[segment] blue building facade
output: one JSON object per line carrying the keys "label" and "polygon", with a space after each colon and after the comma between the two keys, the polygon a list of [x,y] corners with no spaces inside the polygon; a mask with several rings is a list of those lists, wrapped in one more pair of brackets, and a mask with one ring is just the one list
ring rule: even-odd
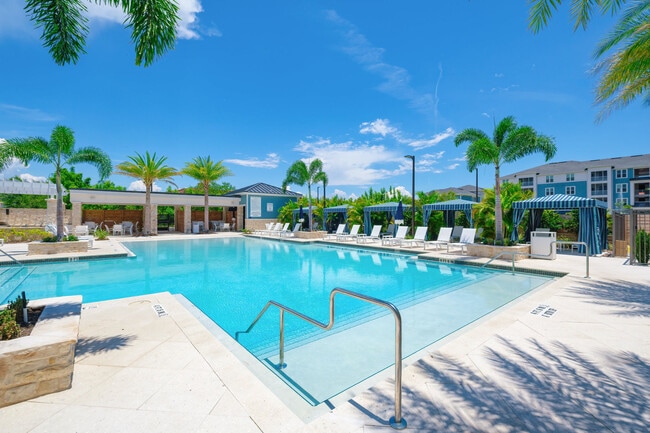
{"label": "blue building facade", "polygon": [[279,210],[289,202],[297,202],[302,196],[302,194],[290,191],[283,191],[281,188],[263,183],[257,183],[246,187],[232,191],[224,195],[228,197],[240,197],[240,203],[244,208],[244,228],[254,230],[264,228],[264,224],[268,222],[276,222]]}

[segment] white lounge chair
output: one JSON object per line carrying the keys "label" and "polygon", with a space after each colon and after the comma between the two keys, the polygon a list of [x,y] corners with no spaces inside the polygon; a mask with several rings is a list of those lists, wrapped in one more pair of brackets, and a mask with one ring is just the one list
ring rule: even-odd
{"label": "white lounge chair", "polygon": [[343,234],[345,229],[345,224],[339,224],[335,233],[329,233],[324,235],[324,239],[336,239],[338,235]]}
{"label": "white lounge chair", "polygon": [[276,224],[276,230],[271,232],[270,234],[273,235],[281,236],[282,234],[283,233],[288,231],[289,223],[284,223],[284,225],[281,224],[283,223],[279,223],[280,226],[278,230],[277,227],[278,227]]}
{"label": "white lounge chair", "polygon": [[463,226],[454,226],[451,236],[451,241],[455,242],[460,239],[460,237],[464,228]]}
{"label": "white lounge chair", "polygon": [[133,234],[133,229],[134,225],[133,222],[129,221],[123,221],[122,224],[123,228],[123,232],[126,236],[127,233],[132,236]]}
{"label": "white lounge chair", "polygon": [[356,239],[360,226],[359,224],[354,224],[349,233],[344,233],[337,235],[336,240],[339,241],[346,241]]}
{"label": "white lounge chair", "polygon": [[424,249],[426,249],[427,245],[432,245],[439,249],[443,245],[447,245],[451,241],[452,227],[442,227],[439,232],[436,240],[424,242]]}
{"label": "white lounge chair", "polygon": [[406,239],[400,240],[400,247],[409,246],[416,246],[420,244],[424,245],[426,238],[428,228],[425,226],[418,226],[413,239]]}
{"label": "white lounge chair", "polygon": [[365,243],[378,241],[380,238],[380,234],[382,226],[380,225],[374,225],[370,234],[371,235],[359,234],[357,236],[357,243]]}
{"label": "white lounge chair", "polygon": [[280,235],[282,237],[295,237],[295,233],[299,231],[302,225],[303,224],[299,222],[295,224],[293,230],[291,231],[281,232]]}
{"label": "white lounge chair", "polygon": [[399,226],[396,233],[394,237],[389,235],[385,235],[382,239],[382,245],[400,245],[401,241],[405,239],[406,234],[408,233],[409,227],[407,226]]}
{"label": "white lounge chair", "polygon": [[447,243],[447,252],[449,252],[450,247],[458,247],[461,249],[461,253],[465,255],[467,245],[474,243],[475,234],[477,229],[464,228],[461,234],[459,242]]}
{"label": "white lounge chair", "polygon": [[76,236],[88,236],[89,234],[89,227],[86,225],[77,225],[79,226],[75,226],[75,231],[74,229],[75,235]]}

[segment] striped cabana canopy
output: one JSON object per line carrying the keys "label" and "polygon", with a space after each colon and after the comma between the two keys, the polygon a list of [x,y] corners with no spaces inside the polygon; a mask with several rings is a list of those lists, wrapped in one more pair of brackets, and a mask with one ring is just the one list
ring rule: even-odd
{"label": "striped cabana canopy", "polygon": [[443,211],[446,226],[453,227],[455,224],[455,212],[460,211],[464,212],[469,222],[470,226],[473,226],[472,211],[473,206],[477,204],[476,202],[460,199],[453,200],[423,205],[424,219],[425,226],[427,224],[432,212],[435,211]]}
{"label": "striped cabana canopy", "polygon": [[[394,217],[398,207],[399,202],[387,202],[389,203],[378,204],[364,207],[364,232],[366,235],[370,235],[372,228],[371,213],[376,212],[387,212],[390,219]],[[410,209],[411,205],[404,204],[402,203],[403,210]]]}
{"label": "striped cabana canopy", "polygon": [[[518,237],[518,227],[522,220],[525,211],[529,209],[529,229],[526,235],[540,226],[542,210],[566,210],[579,209],[579,222],[578,241],[588,243],[590,254],[601,254],[602,250],[607,248],[607,224],[606,220],[607,204],[599,200],[570,195],[556,194],[512,203],[513,215],[513,229],[510,240],[516,241]],[[580,246],[580,251],[584,253],[584,247]]]}
{"label": "striped cabana canopy", "polygon": [[333,214],[340,214],[347,229],[348,212],[349,208],[353,206],[347,204],[341,205],[329,207],[323,209],[323,223],[326,228],[328,224],[328,217]]}

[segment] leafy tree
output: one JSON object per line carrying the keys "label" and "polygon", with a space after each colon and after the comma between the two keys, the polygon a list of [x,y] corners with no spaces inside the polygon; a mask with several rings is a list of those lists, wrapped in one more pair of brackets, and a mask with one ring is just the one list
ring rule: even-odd
{"label": "leafy tree", "polygon": [[312,230],[313,224],[313,217],[311,209],[312,204],[311,187],[314,183],[325,182],[327,181],[327,176],[323,169],[323,165],[321,159],[315,159],[310,162],[309,167],[304,161],[300,160],[293,163],[288,169],[286,173],[286,176],[282,184],[283,191],[286,191],[289,184],[293,184],[301,186],[307,185],[308,193],[308,204],[309,224],[310,230]]}
{"label": "leafy tree", "polygon": [[75,149],[74,133],[70,128],[59,125],[53,129],[49,142],[42,138],[36,137],[11,139],[0,145],[0,161],[9,161],[12,157],[20,160],[26,165],[33,161],[45,164],[52,164],[55,169],[54,177],[56,182],[57,196],[56,220],[57,226],[57,237],[60,241],[63,236],[64,211],[62,193],[62,180],[61,175],[64,165],[72,165],[80,163],[86,163],[96,166],[102,179],[109,177],[112,166],[109,156],[100,149],[93,147],[86,147]]}
{"label": "leafy tree", "polygon": [[204,227],[207,231],[209,227],[209,197],[210,187],[212,183],[226,176],[231,176],[232,172],[219,161],[217,162],[212,161],[210,156],[204,157],[195,157],[192,162],[186,164],[180,173],[187,175],[199,181],[204,195]]}
{"label": "leafy tree", "polygon": [[553,139],[544,135],[538,134],[531,126],[519,126],[513,117],[509,116],[503,119],[496,125],[491,139],[481,130],[470,128],[461,131],[455,138],[455,145],[458,146],[466,142],[469,143],[466,153],[468,170],[472,172],[480,165],[493,165],[495,170],[495,186],[494,190],[495,200],[495,242],[503,244],[503,212],[501,202],[501,191],[500,169],[503,164],[513,162],[525,156],[535,153],[543,153],[547,162],[555,155],[556,147]]}
{"label": "leafy tree", "polygon": [[[84,178],[82,173],[76,173],[74,167],[71,167],[70,170],[63,168],[61,170],[61,183],[63,187],[69,191],[72,188],[91,188],[91,179],[88,177]],[[63,201],[66,209],[71,209],[71,204],[69,194],[63,197]],[[54,175],[52,175],[49,180],[55,183],[56,179]]]}
{"label": "leafy tree", "polygon": [[162,181],[174,185],[171,179],[178,174],[177,170],[165,164],[167,158],[163,156],[158,158],[154,152],[152,156],[147,150],[144,156],[136,152],[136,156],[129,156],[130,161],[126,161],[121,163],[116,166],[115,174],[122,175],[135,178],[143,181],[146,193],[145,197],[144,218],[143,235],[151,235],[151,192],[154,181]]}
{"label": "leafy tree", "polygon": [[[646,0],[628,2],[624,0],[571,0],[571,14],[575,20],[574,30],[580,27],[586,28],[595,10],[605,13],[615,14],[627,3],[631,3],[622,13],[612,32],[599,43],[595,53],[596,59],[600,59],[595,70],[602,74],[596,88],[596,102],[605,105],[597,117],[600,121],[615,109],[624,107],[639,96],[646,104],[650,104],[650,1]],[[563,1],[560,0],[531,0],[529,26],[534,32],[538,32],[546,26],[553,13]]]}
{"label": "leafy tree", "polygon": [[[496,215],[495,208],[497,202],[494,189],[485,189],[483,198],[481,202],[474,206],[473,215],[477,227],[483,227],[484,231],[482,236],[489,239],[496,239]],[[532,192],[528,190],[522,190],[520,184],[507,182],[503,184],[500,190],[500,205],[503,209],[503,225],[508,233],[511,233],[514,226],[513,219],[512,203],[519,201],[528,199],[532,197]]]}
{"label": "leafy tree", "polygon": [[[80,55],[85,53],[85,44],[89,29],[87,25],[88,19],[83,13],[88,9],[82,0],[26,0],[25,11],[37,28],[42,28],[41,40],[58,65],[76,64]],[[139,67],[143,61],[145,67],[153,63],[155,59],[174,47],[176,38],[176,25],[179,20],[177,3],[172,0],[94,0],[95,3],[121,7],[126,16],[125,25],[131,29],[131,38],[135,46],[135,62]]]}

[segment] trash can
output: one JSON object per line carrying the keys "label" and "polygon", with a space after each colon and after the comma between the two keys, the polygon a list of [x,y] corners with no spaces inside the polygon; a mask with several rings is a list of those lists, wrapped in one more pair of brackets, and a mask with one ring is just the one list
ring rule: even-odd
{"label": "trash can", "polygon": [[200,224],[198,223],[193,223],[192,233],[196,234],[200,233]]}
{"label": "trash can", "polygon": [[533,231],[531,234],[531,255],[543,256],[541,257],[533,257],[535,258],[552,260],[556,259],[557,244],[552,242],[556,241],[556,232],[544,231]]}

